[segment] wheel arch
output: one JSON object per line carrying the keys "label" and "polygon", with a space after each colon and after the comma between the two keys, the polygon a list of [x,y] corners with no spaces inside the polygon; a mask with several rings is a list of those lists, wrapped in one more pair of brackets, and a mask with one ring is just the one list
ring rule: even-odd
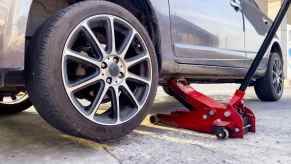
{"label": "wheel arch", "polygon": [[282,61],[284,65],[284,59],[281,46],[280,40],[277,39],[277,36],[272,42],[270,47],[269,48],[267,52],[267,54],[264,58],[265,63],[263,69],[263,71],[258,74],[259,79],[260,78],[264,76],[267,72],[268,66],[270,61],[271,55],[271,54],[275,52],[279,54],[279,55],[282,60]]}
{"label": "wheel arch", "polygon": [[[153,43],[155,47],[156,52],[159,66],[159,71],[161,67],[160,39],[160,33],[158,25],[158,21],[154,10],[151,4],[150,0],[130,0],[126,1],[114,0],[105,0],[119,5],[123,7],[133,14],[143,25],[147,31],[150,36]],[[86,0],[31,0],[30,9],[29,11],[26,32],[26,45],[28,45],[31,37],[33,36],[36,31],[42,24],[44,22],[52,15],[59,10],[69,6],[76,3]]]}
{"label": "wheel arch", "polygon": [[283,63],[284,63],[284,61],[283,57],[284,59],[283,55],[280,43],[276,41],[273,42],[275,43],[273,43],[271,48],[271,52],[275,52],[279,53],[279,54],[281,58]]}

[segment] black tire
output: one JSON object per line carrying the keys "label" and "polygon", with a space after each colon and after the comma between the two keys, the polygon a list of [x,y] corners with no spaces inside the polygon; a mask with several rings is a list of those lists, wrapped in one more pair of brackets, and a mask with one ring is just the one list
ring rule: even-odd
{"label": "black tire", "polygon": [[[129,12],[123,8],[113,3],[102,1],[83,1],[58,12],[55,16],[51,17],[38,31],[32,41],[32,45],[27,63],[27,86],[33,103],[40,114],[49,124],[63,132],[71,135],[85,138],[97,141],[104,141],[119,138],[126,135],[138,126],[143,120],[148,113],[155,97],[158,83],[158,72],[157,61],[154,47],[147,32],[140,22]],[[152,65],[152,84],[149,91],[150,95],[146,100],[144,105],[137,115],[122,124],[112,126],[110,125],[101,125],[87,119],[74,107],[65,90],[62,78],[62,53],[66,40],[75,27],[83,20],[89,17],[103,14],[110,14],[124,19],[133,26],[144,40],[150,54]]]}
{"label": "black tire", "polygon": [[26,110],[32,106],[32,104],[29,99],[28,97],[26,98],[24,98],[24,99],[14,103],[8,103],[0,102],[0,115],[9,115],[16,114],[22,112]]}
{"label": "black tire", "polygon": [[[273,52],[272,52],[270,56],[270,58],[267,71],[264,77],[256,81],[254,86],[256,94],[261,101],[277,101],[282,97],[284,89],[284,85],[283,68],[283,62],[281,57],[279,53]],[[279,74],[278,72],[278,77],[274,76],[273,70],[274,72],[274,66],[275,68],[277,64],[280,68],[277,69],[281,72]],[[275,78],[278,79],[278,84],[275,85],[274,80],[275,82]]]}
{"label": "black tire", "polygon": [[229,133],[228,129],[220,127],[216,127],[218,128],[215,128],[214,134],[216,135],[217,139],[222,140],[228,139],[229,137]]}

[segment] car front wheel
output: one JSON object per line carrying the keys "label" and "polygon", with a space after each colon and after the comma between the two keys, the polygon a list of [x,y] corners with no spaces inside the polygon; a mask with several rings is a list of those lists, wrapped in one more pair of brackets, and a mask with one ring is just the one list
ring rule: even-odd
{"label": "car front wheel", "polygon": [[145,29],[137,19],[125,9],[113,3],[102,1],[83,1],[59,12],[45,23],[33,39],[30,56],[28,62],[29,70],[27,83],[32,100],[41,116],[57,129],[69,134],[99,141],[114,139],[124,136],[138,126],[144,118],[150,108],[156,93],[158,77],[157,63],[154,47]]}

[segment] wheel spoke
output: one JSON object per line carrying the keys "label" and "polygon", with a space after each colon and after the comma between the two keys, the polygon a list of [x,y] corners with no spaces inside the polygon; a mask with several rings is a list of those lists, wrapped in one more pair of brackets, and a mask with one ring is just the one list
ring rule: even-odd
{"label": "wheel spoke", "polygon": [[109,17],[108,27],[107,31],[108,35],[107,33],[109,39],[110,51],[111,49],[110,54],[116,55],[114,54],[117,54],[116,49],[116,43],[115,34],[114,19],[113,17]]}
{"label": "wheel spoke", "polygon": [[280,71],[281,67],[280,69],[280,65],[281,65],[279,60],[276,61],[277,71]]}
{"label": "wheel spoke", "polygon": [[101,63],[97,60],[93,58],[83,54],[84,53],[79,53],[69,49],[65,49],[64,55],[72,59],[72,60],[76,60],[82,63],[87,64],[93,65],[99,68],[101,67]]}
{"label": "wheel spoke", "polygon": [[116,122],[119,123],[120,121],[120,103],[119,98],[120,100],[119,87],[117,86],[115,86],[113,87],[112,98],[113,114],[116,119]]}
{"label": "wheel spoke", "polygon": [[92,119],[94,119],[94,117],[103,100],[109,88],[109,86],[105,84],[104,84],[101,90],[98,94],[95,100],[94,101],[92,106],[89,112],[90,115],[88,116]]}
{"label": "wheel spoke", "polygon": [[138,55],[129,59],[126,60],[127,66],[129,68],[146,60],[150,57],[149,56],[144,54],[140,54],[142,55]]}
{"label": "wheel spoke", "polygon": [[274,80],[272,81],[274,85],[277,81],[277,78],[276,77],[272,79]]}
{"label": "wheel spoke", "polygon": [[100,52],[101,52],[101,57],[104,58],[106,57],[106,53],[103,47],[104,47],[99,41],[90,27],[89,28],[88,22],[84,23],[83,22],[82,26],[86,35],[89,40],[91,45],[92,45],[94,49],[97,53]]}
{"label": "wheel spoke", "polygon": [[129,35],[127,37],[122,45],[121,50],[121,57],[124,58],[125,58],[126,55],[130,47],[131,46],[134,39],[136,35],[137,34],[135,30],[131,31]]}
{"label": "wheel spoke", "polygon": [[281,68],[280,71],[278,73],[281,78],[283,75],[283,70]]}
{"label": "wheel spoke", "polygon": [[150,80],[144,78],[140,76],[136,75],[132,73],[128,73],[127,78],[127,79],[132,80],[136,82],[148,85],[150,85]]}
{"label": "wheel spoke", "polygon": [[278,83],[277,86],[277,90],[276,90],[278,94],[280,93],[282,88],[281,87],[281,83]]}
{"label": "wheel spoke", "polygon": [[278,65],[278,69],[277,72],[278,70],[278,75],[280,75],[280,77],[283,73],[283,69],[281,63],[280,65],[280,61]]}
{"label": "wheel spoke", "polygon": [[277,68],[276,63],[273,67],[273,71],[276,72],[277,72]]}
{"label": "wheel spoke", "polygon": [[127,97],[128,95],[129,97],[133,102],[135,106],[136,105],[138,109],[140,108],[140,104],[138,100],[137,100],[135,96],[129,87],[126,83],[125,81],[122,86],[124,87]]}
{"label": "wheel spoke", "polygon": [[282,90],[282,86],[283,82],[282,84],[283,71],[280,60],[275,60],[275,62],[273,68],[273,85],[276,92],[278,95]]}
{"label": "wheel spoke", "polygon": [[272,71],[273,80],[274,79],[276,79],[277,73],[274,71]]}
{"label": "wheel spoke", "polygon": [[86,78],[82,79],[77,82],[75,82],[75,83],[68,86],[69,91],[72,93],[79,91],[88,87],[95,84],[102,79],[101,78],[100,76],[93,75],[91,76],[90,76]]}
{"label": "wheel spoke", "polygon": [[274,83],[274,87],[277,91],[278,88],[278,84],[279,85],[276,79]]}

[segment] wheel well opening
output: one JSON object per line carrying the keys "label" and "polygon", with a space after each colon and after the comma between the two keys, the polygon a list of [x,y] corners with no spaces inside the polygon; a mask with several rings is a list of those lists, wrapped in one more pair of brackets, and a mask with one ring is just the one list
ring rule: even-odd
{"label": "wheel well opening", "polygon": [[[126,9],[130,12],[140,21],[147,31],[155,47],[156,52],[159,65],[159,69],[161,65],[160,50],[160,37],[157,23],[157,19],[150,3],[146,0],[130,0],[126,1],[114,0],[106,0],[119,5]],[[54,15],[57,11],[67,7],[71,5],[86,0],[33,0],[29,16],[26,34],[26,45],[28,46],[29,42],[34,34],[37,30],[50,16]]]}
{"label": "wheel well opening", "polygon": [[283,61],[282,51],[280,45],[276,42],[272,45],[271,52],[274,52],[279,53],[282,60],[283,62],[284,60]]}

